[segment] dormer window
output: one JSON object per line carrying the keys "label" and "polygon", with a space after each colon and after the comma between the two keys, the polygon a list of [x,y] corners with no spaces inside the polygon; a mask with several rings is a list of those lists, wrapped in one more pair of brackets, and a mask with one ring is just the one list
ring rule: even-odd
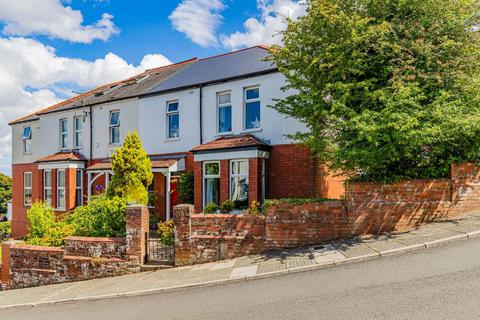
{"label": "dormer window", "polygon": [[32,151],[32,131],[31,127],[24,127],[22,132],[23,148],[23,152],[26,154],[30,154]]}
{"label": "dormer window", "polygon": [[113,145],[114,144],[119,144],[120,142],[120,112],[118,111],[112,111],[110,112],[109,131],[109,143]]}

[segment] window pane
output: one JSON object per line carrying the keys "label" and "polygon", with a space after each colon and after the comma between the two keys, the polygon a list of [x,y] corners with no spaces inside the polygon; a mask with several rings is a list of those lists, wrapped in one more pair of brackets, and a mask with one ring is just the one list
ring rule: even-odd
{"label": "window pane", "polygon": [[170,138],[174,138],[179,137],[179,116],[178,114],[168,115],[168,128],[169,126],[168,137]]}
{"label": "window pane", "polygon": [[178,111],[178,102],[174,102],[176,103],[169,103],[168,106],[168,112],[173,112]]}
{"label": "window pane", "polygon": [[119,112],[111,112],[110,117],[110,125],[113,126],[118,126],[120,122],[119,119]]}
{"label": "window pane", "polygon": [[232,130],[231,119],[231,106],[226,106],[228,107],[223,107],[219,108],[219,132],[229,132]]}
{"label": "window pane", "polygon": [[231,178],[231,200],[241,202],[240,206],[247,206],[248,204],[248,185],[247,178],[245,177],[235,177]]}
{"label": "window pane", "polygon": [[75,130],[82,130],[83,126],[82,118],[81,117],[77,117],[76,119],[75,117]]}
{"label": "window pane", "polygon": [[32,203],[32,190],[30,189],[25,189],[24,192],[24,204],[29,205],[33,204]]}
{"label": "window pane", "polygon": [[232,164],[232,170],[231,174],[236,175],[248,175],[248,166],[247,161],[232,161],[231,166]]}
{"label": "window pane", "polygon": [[61,120],[61,132],[63,133],[67,133],[68,131],[68,125],[67,120]]}
{"label": "window pane", "polygon": [[82,193],[81,189],[76,189],[75,200],[76,198],[75,202],[75,206],[81,206],[82,204]]}
{"label": "window pane", "polygon": [[29,188],[33,187],[32,186],[32,177],[31,173],[26,173],[24,176],[24,187]]}
{"label": "window pane", "polygon": [[30,139],[31,137],[31,127],[25,127],[24,129],[23,127],[22,138],[25,139]]}
{"label": "window pane", "polygon": [[219,94],[218,99],[218,103],[221,104],[226,104],[231,102],[231,95],[230,93],[226,93],[224,94]]}
{"label": "window pane", "polygon": [[76,132],[75,135],[75,146],[78,147],[82,146],[82,136],[81,132]]}
{"label": "window pane", "polygon": [[82,172],[81,170],[77,170],[76,173],[76,186],[77,188],[82,187]]}
{"label": "window pane", "polygon": [[204,201],[205,206],[211,203],[214,203],[219,204],[219,199],[220,179],[218,178],[206,178],[205,181],[205,203]]}
{"label": "window pane", "polygon": [[52,193],[51,189],[45,189],[44,192],[44,198],[45,202],[47,202],[51,207],[52,203],[51,204],[52,197]]}
{"label": "window pane", "polygon": [[24,152],[27,153],[31,153],[32,149],[32,143],[31,139],[27,139],[29,140],[24,140]]}
{"label": "window pane", "polygon": [[120,128],[118,127],[111,127],[111,143],[114,144],[120,143]]}
{"label": "window pane", "polygon": [[206,163],[205,166],[205,171],[204,175],[219,175],[219,163]]}
{"label": "window pane", "polygon": [[58,171],[57,179],[58,179],[57,183],[58,187],[65,187],[65,171]]}
{"label": "window pane", "polygon": [[62,134],[61,139],[61,145],[62,149],[66,149],[67,148],[68,140],[68,135],[66,134]]}
{"label": "window pane", "polygon": [[51,171],[45,171],[44,176],[44,186],[48,188],[51,187]]}
{"label": "window pane", "polygon": [[258,101],[256,102],[246,103],[246,111],[245,109],[246,115],[246,129],[260,128],[260,102]]}
{"label": "window pane", "polygon": [[246,98],[247,100],[254,99],[258,99],[259,97],[259,88],[255,88],[253,89],[247,89],[246,92]]}
{"label": "window pane", "polygon": [[59,189],[57,193],[57,207],[60,208],[65,208],[65,190],[63,189]]}

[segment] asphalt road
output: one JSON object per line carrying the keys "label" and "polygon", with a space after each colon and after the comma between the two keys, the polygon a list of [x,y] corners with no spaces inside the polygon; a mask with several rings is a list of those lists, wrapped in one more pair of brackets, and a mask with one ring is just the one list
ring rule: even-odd
{"label": "asphalt road", "polygon": [[334,268],[287,275],[278,277],[146,296],[66,304],[0,311],[0,319],[70,320],[79,319],[83,320],[158,319],[189,319],[202,320],[227,319],[231,320],[262,319],[410,319],[480,319],[480,239],[453,243],[440,247],[359,263],[350,264]]}

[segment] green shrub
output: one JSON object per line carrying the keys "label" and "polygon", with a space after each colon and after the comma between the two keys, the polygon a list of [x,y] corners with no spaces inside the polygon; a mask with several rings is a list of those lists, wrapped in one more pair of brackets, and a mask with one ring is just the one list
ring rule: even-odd
{"label": "green shrub", "polygon": [[231,200],[228,199],[224,201],[221,206],[220,209],[222,213],[229,213],[233,210],[235,209],[235,203]]}
{"label": "green shrub", "polygon": [[180,198],[182,203],[187,204],[193,204],[194,202],[194,175],[191,173],[185,172],[180,176],[179,185],[179,189],[178,187]]}
{"label": "green shrub", "polygon": [[53,226],[49,228],[43,237],[28,237],[26,242],[31,245],[60,247],[63,246],[66,238],[75,234],[75,230],[74,226],[68,223],[64,220],[59,220],[61,221],[56,222]]}
{"label": "green shrub", "polygon": [[49,230],[54,227],[56,223],[56,219],[55,214],[53,209],[50,205],[45,202],[40,201],[32,204],[31,208],[27,212],[27,218],[29,223],[28,230],[28,239],[38,238],[42,238],[46,236]]}
{"label": "green shrub", "polygon": [[249,211],[249,213],[254,214],[261,214],[262,212],[261,207],[262,209],[262,204],[258,201],[254,200],[250,202]]}
{"label": "green shrub", "polygon": [[160,236],[161,242],[166,245],[173,245],[175,241],[174,230],[174,223],[173,219],[168,221],[159,223],[158,226],[158,233]]}
{"label": "green shrub", "polygon": [[218,204],[214,203],[209,203],[204,209],[204,214],[213,214],[217,212],[220,208]]}
{"label": "green shrub", "polygon": [[75,231],[75,235],[80,236],[103,237],[124,237],[126,232],[125,218],[126,204],[127,200],[116,196],[111,198],[104,196],[99,196],[91,201],[88,205],[76,208],[74,212],[67,217],[67,222],[72,225]]}
{"label": "green shrub", "polygon": [[11,222],[7,221],[8,222],[0,222],[0,240],[7,238],[11,233]]}
{"label": "green shrub", "polygon": [[117,196],[123,198],[129,203],[133,203],[147,205],[149,198],[147,187],[152,184],[153,176],[151,162],[142,146],[138,133],[134,132],[128,134],[121,148],[117,149],[115,153],[112,157],[112,164],[113,176],[107,191],[108,198],[112,198]]}

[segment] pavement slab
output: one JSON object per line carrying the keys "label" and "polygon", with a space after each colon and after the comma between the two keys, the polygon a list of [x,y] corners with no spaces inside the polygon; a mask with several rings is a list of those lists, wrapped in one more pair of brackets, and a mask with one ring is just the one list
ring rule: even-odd
{"label": "pavement slab", "polygon": [[341,244],[340,245],[338,249],[346,258],[354,258],[371,256],[378,255],[378,252],[375,251],[364,244],[359,242],[355,243],[347,243],[349,242]]}
{"label": "pavement slab", "polygon": [[405,245],[399,242],[397,242],[393,240],[382,240],[380,241],[374,241],[366,243],[365,244],[365,245],[374,250],[381,253],[381,252],[395,250],[400,249],[405,246]]}
{"label": "pavement slab", "polygon": [[249,265],[251,266],[246,266],[234,268],[229,276],[230,279],[239,278],[244,277],[253,276],[257,274],[258,265]]}

